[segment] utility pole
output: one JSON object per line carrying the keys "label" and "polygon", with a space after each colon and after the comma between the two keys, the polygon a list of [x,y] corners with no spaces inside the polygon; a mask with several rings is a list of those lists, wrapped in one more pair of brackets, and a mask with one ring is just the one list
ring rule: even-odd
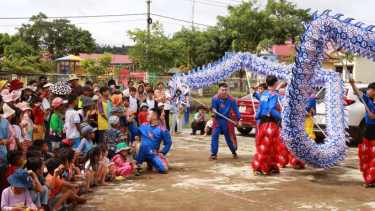
{"label": "utility pole", "polygon": [[150,31],[150,25],[152,24],[152,20],[150,16],[150,7],[151,1],[149,0],[147,0],[147,31],[149,35]]}
{"label": "utility pole", "polygon": [[192,0],[192,19],[191,23],[192,25],[192,29],[194,26],[194,19],[195,5],[195,0]]}

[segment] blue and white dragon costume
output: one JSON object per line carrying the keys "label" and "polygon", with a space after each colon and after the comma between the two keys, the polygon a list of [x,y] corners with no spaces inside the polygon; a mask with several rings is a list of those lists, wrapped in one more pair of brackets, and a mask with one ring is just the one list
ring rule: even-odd
{"label": "blue and white dragon costume", "polygon": [[[282,102],[283,106],[282,115],[282,131],[281,135],[287,148],[294,156],[310,166],[317,168],[328,168],[344,159],[347,154],[347,123],[345,119],[346,111],[344,98],[344,84],[340,74],[330,70],[323,69],[321,63],[324,51],[328,49],[327,43],[332,41],[340,48],[360,56],[375,60],[375,34],[372,30],[373,26],[362,27],[363,23],[351,24],[352,18],[341,20],[342,14],[329,15],[330,10],[326,10],[320,15],[314,12],[311,23],[303,23],[305,33],[300,36],[301,44],[296,46],[297,53],[293,64],[278,63],[260,58],[256,55],[246,52],[233,53],[214,63],[185,74],[177,74],[172,77],[170,83],[174,92],[178,90],[183,91],[179,98],[188,98],[190,90],[194,90],[216,84],[229,77],[236,72],[244,69],[261,76],[275,75],[280,80],[286,81],[288,85],[285,96]],[[313,87],[325,87],[326,126],[327,140],[322,144],[316,144],[314,140],[311,140],[304,129],[305,106]]]}

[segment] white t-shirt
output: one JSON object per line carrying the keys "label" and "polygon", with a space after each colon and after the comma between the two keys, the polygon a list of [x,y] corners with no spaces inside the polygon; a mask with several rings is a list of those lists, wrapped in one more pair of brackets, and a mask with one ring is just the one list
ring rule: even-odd
{"label": "white t-shirt", "polygon": [[167,100],[166,101],[164,106],[164,110],[171,110],[171,102],[167,99],[170,98],[171,98],[171,94],[169,90],[168,89],[165,93],[165,96]]}
{"label": "white t-shirt", "polygon": [[148,106],[148,111],[153,108],[154,108],[155,104],[155,99],[150,100],[148,97],[146,101]]}
{"label": "white t-shirt", "polygon": [[130,97],[129,88],[126,89],[122,92],[124,97]]}
{"label": "white t-shirt", "polygon": [[76,127],[75,123],[79,123],[81,122],[80,119],[78,112],[72,109],[68,109],[66,112],[65,117],[65,125],[64,125],[66,132],[66,138],[68,139],[72,139],[80,137],[80,134]]}
{"label": "white t-shirt", "polygon": [[50,108],[51,108],[50,103],[48,100],[49,99],[43,98],[42,103],[42,109],[44,113],[46,113],[48,109],[49,114],[44,116],[44,120],[49,121],[50,115],[51,115]]}
{"label": "white t-shirt", "polygon": [[22,136],[21,129],[18,125],[12,125],[13,128],[15,133],[14,137],[19,140],[19,141],[21,144],[24,140]]}
{"label": "white t-shirt", "polygon": [[208,127],[212,128],[213,124],[213,122],[210,118],[210,120],[208,120],[206,124],[205,129]]}
{"label": "white t-shirt", "polygon": [[130,96],[129,99],[129,109],[131,109],[137,112],[138,108],[137,110],[138,106],[137,103],[137,99],[134,97]]}

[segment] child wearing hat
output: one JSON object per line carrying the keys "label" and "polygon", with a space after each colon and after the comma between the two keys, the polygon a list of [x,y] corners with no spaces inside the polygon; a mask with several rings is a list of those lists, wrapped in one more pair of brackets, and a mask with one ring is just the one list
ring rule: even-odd
{"label": "child wearing hat", "polygon": [[91,97],[81,97],[79,102],[81,102],[81,110],[80,108],[77,112],[79,113],[81,120],[82,123],[86,123],[89,124],[90,122],[91,109],[92,111],[95,104]]}
{"label": "child wearing hat", "polygon": [[79,154],[85,155],[88,151],[92,149],[93,145],[92,139],[95,138],[95,133],[94,133],[97,129],[98,128],[93,128],[89,125],[86,125],[82,127],[81,133],[84,138],[81,140],[80,144],[76,150],[76,152],[81,153]]}
{"label": "child wearing hat", "polygon": [[134,164],[137,160],[133,160],[129,162],[128,163],[126,156],[127,156],[130,149],[131,149],[125,142],[117,144],[116,149],[116,155],[109,161],[114,164],[114,173],[116,177],[116,179],[121,180],[123,180],[130,176],[134,168]]}
{"label": "child wearing hat", "polygon": [[34,180],[38,180],[34,172],[30,171],[30,173],[22,169],[18,169],[7,179],[11,187],[5,188],[2,194],[1,205],[1,210],[5,211],[12,210],[24,210],[28,209],[30,210],[37,211],[38,210],[34,203],[32,202],[29,190],[28,189],[35,185]]}
{"label": "child wearing hat", "polygon": [[84,108],[83,104],[83,100],[82,99],[86,97],[89,97],[91,93],[92,89],[88,86],[83,86],[82,89],[82,94],[79,98],[78,96],[78,109],[80,109]]}
{"label": "child wearing hat", "polygon": [[15,106],[21,110],[22,110],[21,117],[20,115],[21,121],[19,124],[20,127],[22,132],[21,131],[22,138],[23,140],[21,144],[23,149],[23,157],[25,158],[27,148],[33,144],[32,142],[33,126],[33,122],[30,117],[31,115],[31,109],[29,105],[25,102],[23,102],[18,104]]}
{"label": "child wearing hat", "polygon": [[111,128],[106,131],[105,143],[105,147],[106,145],[108,149],[108,158],[110,159],[115,155],[116,151],[116,147],[119,142],[120,144],[121,139],[121,135],[122,135],[119,129],[118,129],[120,126],[119,118],[116,116],[111,116],[109,120],[111,127]]}
{"label": "child wearing hat", "polygon": [[59,97],[56,97],[52,102],[52,106],[54,109],[54,111],[51,116],[50,120],[50,124],[49,139],[51,140],[52,144],[52,149],[55,155],[57,155],[59,151],[61,141],[65,138],[65,134],[64,125],[62,118],[62,115],[65,109],[64,106],[68,101],[63,99]]}
{"label": "child wearing hat", "polygon": [[115,115],[118,117],[119,117],[119,119],[121,127],[123,127],[128,125],[126,120],[126,116],[124,107],[122,104],[122,95],[120,94],[113,94],[111,98],[113,105],[113,106],[110,111],[110,116]]}
{"label": "child wearing hat", "polygon": [[141,125],[146,122],[147,122],[148,111],[148,107],[147,102],[146,104],[145,102],[141,104],[140,109],[140,113],[139,111],[138,117],[139,125]]}

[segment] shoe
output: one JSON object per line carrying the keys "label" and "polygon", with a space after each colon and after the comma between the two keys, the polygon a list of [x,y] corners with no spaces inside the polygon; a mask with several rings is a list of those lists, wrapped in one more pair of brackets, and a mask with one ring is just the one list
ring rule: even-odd
{"label": "shoe", "polygon": [[217,160],[217,155],[216,154],[212,154],[209,159],[210,161]]}
{"label": "shoe", "polygon": [[278,174],[281,172],[273,168],[268,172],[267,171],[267,175]]}
{"label": "shoe", "polygon": [[263,175],[263,172],[260,170],[254,170],[253,172],[253,176],[258,176]]}
{"label": "shoe", "polygon": [[297,162],[293,167],[295,168],[293,169],[304,169],[304,167],[299,163],[301,162]]}
{"label": "shoe", "polygon": [[117,180],[121,181],[127,179],[121,175],[120,176],[116,176],[115,179],[116,180]]}
{"label": "shoe", "polygon": [[374,188],[375,187],[374,183],[366,183],[364,184],[365,188]]}
{"label": "shoe", "polygon": [[196,133],[192,133],[189,135],[196,135]]}
{"label": "shoe", "polygon": [[238,159],[238,155],[235,153],[232,154],[233,158],[234,159]]}
{"label": "shoe", "polygon": [[136,176],[141,176],[142,168],[138,167],[137,169],[136,167],[136,172],[133,174]]}
{"label": "shoe", "polygon": [[152,172],[153,170],[153,165],[151,163],[147,163],[147,171],[148,171]]}

